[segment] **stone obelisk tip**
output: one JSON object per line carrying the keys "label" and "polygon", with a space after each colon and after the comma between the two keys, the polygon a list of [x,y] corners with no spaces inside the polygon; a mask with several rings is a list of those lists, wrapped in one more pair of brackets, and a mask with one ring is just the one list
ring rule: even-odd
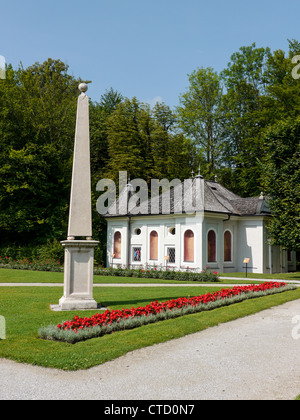
{"label": "stone obelisk tip", "polygon": [[85,93],[88,89],[88,85],[85,83],[80,83],[78,87],[79,90],[82,94],[82,92]]}

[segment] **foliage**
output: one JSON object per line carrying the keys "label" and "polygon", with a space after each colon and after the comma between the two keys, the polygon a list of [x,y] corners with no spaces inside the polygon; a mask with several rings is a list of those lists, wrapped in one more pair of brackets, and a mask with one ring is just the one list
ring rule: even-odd
{"label": "foliage", "polygon": [[[161,179],[166,178],[170,180],[176,178],[183,180],[190,177],[191,170],[198,162],[196,149],[190,141],[184,138],[184,136],[173,131],[175,116],[168,106],[164,104],[156,104],[152,110],[148,105],[139,102],[136,98],[130,99],[125,98],[111,89],[101,100],[99,104],[91,105],[91,149],[93,216],[93,225],[94,237],[100,241],[100,247],[96,247],[96,261],[101,264],[106,263],[106,223],[96,211],[96,202],[97,198],[94,192],[98,181],[103,178],[113,179],[118,187],[119,181],[119,171],[126,171],[128,176],[132,179],[141,178],[148,183],[149,193],[151,189],[150,184],[151,179]],[[107,102],[111,103],[115,106],[108,106]],[[111,99],[107,98],[108,93]]]}
{"label": "foliage", "polygon": [[223,161],[227,168],[231,168],[231,176],[229,180],[231,190],[243,196],[259,195],[260,190],[259,184],[261,171],[258,161],[264,154],[264,144],[261,138],[264,128],[269,124],[268,115],[266,115],[264,108],[264,104],[266,92],[266,80],[265,76],[267,68],[267,62],[271,54],[270,48],[256,48],[255,43],[247,47],[241,47],[238,52],[234,53],[226,69],[221,72],[221,76],[225,86],[226,90],[223,100],[224,113],[225,119]]}
{"label": "foliage", "polygon": [[179,271],[166,269],[152,268],[123,268],[95,268],[95,275],[108,276],[133,277],[138,278],[148,278],[169,280],[188,281],[213,282],[218,282],[218,276],[216,272],[212,272],[206,269],[199,273],[190,271]]}
{"label": "foliage", "polygon": [[266,141],[268,145],[268,157],[265,163],[265,189],[270,198],[269,203],[273,216],[268,227],[269,233],[274,244],[280,245],[289,250],[295,250],[300,251],[300,117],[294,121],[281,122],[275,127],[270,130],[266,136]]}
{"label": "foliage", "polygon": [[27,259],[11,260],[13,259],[4,259],[0,257],[0,268],[14,269],[23,270],[40,271],[59,272],[63,272],[63,267],[60,262],[56,260],[46,259],[47,260],[36,258],[31,260]]}
{"label": "foliage", "polygon": [[10,66],[0,92],[0,231],[2,243],[14,242],[18,244],[26,244],[30,242],[43,242],[48,239],[60,238],[66,228],[66,215],[69,193],[71,170],[72,142],[75,121],[77,88],[79,81],[67,74],[68,67],[58,60],[49,60],[42,64],[35,64],[25,70],[21,65],[18,70],[13,70]]}
{"label": "foliage", "polygon": [[177,109],[178,124],[185,134],[191,137],[199,148],[199,153],[205,160],[205,165],[202,169],[202,174],[210,177],[214,175],[220,159],[222,148],[221,138],[224,127],[224,118],[221,105],[222,105],[223,94],[221,80],[220,76],[210,68],[201,68],[189,74],[189,81],[190,85],[187,91],[180,96],[180,105]]}
{"label": "foliage", "polygon": [[[28,247],[28,257],[20,256],[24,253],[17,252],[14,248],[11,253],[9,248],[3,249],[0,258],[0,268],[41,271],[63,272],[63,258],[62,254],[58,259],[56,252],[51,252],[50,248],[45,247],[40,249],[35,247],[35,253],[31,247]],[[185,281],[195,281],[211,283],[219,280],[216,272],[210,272],[208,269],[204,270],[200,273],[188,271],[185,272],[181,271],[156,269],[147,269],[139,268],[135,269],[125,268],[103,268],[95,266],[94,269],[94,274],[101,276],[127,277],[155,279]],[[58,250],[61,255],[61,249],[60,245]]]}
{"label": "foliage", "polygon": [[[128,175],[131,179],[140,178],[144,180],[150,185],[150,180],[166,178],[170,180],[174,178],[185,179],[189,177],[194,164],[197,159],[196,155],[196,151],[191,142],[186,139],[180,134],[176,134],[171,131],[174,119],[172,112],[165,104],[158,104],[152,111],[149,105],[141,103],[135,98],[131,99],[126,99],[118,105],[113,113],[109,117],[107,123],[107,129],[108,149],[109,157],[106,172],[107,177],[118,183],[119,171],[127,171]],[[178,162],[181,163],[179,167]]]}
{"label": "foliage", "polygon": [[[271,132],[276,132],[278,123],[300,117],[300,82],[292,77],[292,57],[300,53],[300,42],[291,39],[288,43],[288,51],[277,50],[273,52],[268,48],[259,48],[254,44],[242,47],[232,55],[227,67],[219,73],[210,68],[194,70],[189,76],[189,88],[179,97],[180,105],[174,112],[164,103],[156,104],[154,108],[140,102],[136,98],[128,99],[112,88],[105,91],[98,102],[90,102],[91,167],[93,218],[93,237],[101,242],[95,253],[97,263],[104,264],[106,260],[106,222],[96,211],[96,184],[102,178],[109,178],[118,182],[119,170],[125,170],[130,178],[142,178],[148,182],[152,179],[186,179],[201,165],[202,175],[211,180],[216,173],[222,185],[242,196],[258,195],[265,188],[264,194],[273,192],[266,180],[266,169],[270,168],[273,157],[272,144],[276,147]],[[78,84],[82,81],[70,75],[66,64],[59,60],[49,59],[42,64],[36,63],[26,69],[21,65],[15,70],[8,64],[5,80],[0,81],[0,249],[9,248],[18,254],[18,259],[26,258],[28,254],[36,253],[36,247],[41,246],[44,251],[49,250],[48,258],[52,258],[49,244],[65,239],[67,229]],[[288,232],[294,238],[289,245],[299,248],[298,236],[292,225],[298,226],[297,216],[298,190],[296,185],[293,190],[294,198],[277,195],[276,216],[279,228],[271,230],[273,238],[288,247]],[[288,167],[283,164],[272,173],[279,183]],[[288,217],[282,216],[279,224],[279,200],[284,215],[289,205],[293,208]],[[19,251],[21,247],[28,250],[21,256]],[[297,169],[292,180],[292,184],[297,181]],[[284,178],[288,192],[288,177]],[[286,229],[280,230],[286,221]]]}
{"label": "foliage", "polygon": [[17,261],[27,261],[32,262],[35,260],[51,260],[58,261],[63,264],[64,251],[59,241],[55,240],[52,241],[48,240],[45,244],[36,246],[31,245],[25,246],[16,246],[10,245],[4,246],[0,248],[0,256],[2,264],[6,261],[7,262],[14,262],[15,265]]}

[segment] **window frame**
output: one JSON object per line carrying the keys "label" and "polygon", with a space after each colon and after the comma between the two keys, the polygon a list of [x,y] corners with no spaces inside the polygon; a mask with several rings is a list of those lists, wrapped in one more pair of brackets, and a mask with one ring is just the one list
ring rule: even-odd
{"label": "window frame", "polygon": [[[141,263],[142,259],[142,246],[138,245],[134,245],[133,247],[132,245],[132,250],[131,255],[132,263]],[[135,250],[139,250],[140,251],[140,255],[138,260],[136,260],[134,256]]]}
{"label": "window frame", "polygon": [[[224,253],[223,258],[224,263],[232,263],[233,261],[233,235],[231,230],[230,229],[226,229],[224,232],[223,237],[223,249]],[[228,232],[230,235],[230,260],[225,260],[225,234]]]}
{"label": "window frame", "polygon": [[[216,229],[210,228],[207,233],[207,262],[210,263],[217,263],[217,259],[218,255],[217,250],[217,234],[215,230]],[[209,248],[210,250],[209,240],[209,236],[210,232],[213,232],[215,237],[214,252],[215,256],[214,254],[215,259],[213,260],[211,260],[209,259],[210,255]]]}
{"label": "window frame", "polygon": [[[189,228],[185,230],[183,236],[183,262],[186,263],[194,263],[195,261],[195,234],[193,230]],[[189,253],[186,248],[186,236],[187,232],[191,232],[193,236],[192,235],[193,243],[193,252],[192,250],[193,256],[193,260],[187,260],[186,258],[188,253]]]}
{"label": "window frame", "polygon": [[[114,232],[113,239],[113,259],[118,259],[119,261],[122,257],[122,235],[121,231],[117,230]],[[120,256],[116,256],[117,252],[116,251],[116,242],[115,238],[117,234],[119,234],[120,240],[120,249],[118,255]]]}
{"label": "window frame", "polygon": [[[157,230],[156,229],[152,229],[149,234],[149,261],[158,261],[159,259],[159,234]],[[156,249],[156,258],[150,258],[154,255],[151,255],[151,237],[152,233],[156,233],[156,242],[157,240]]]}
{"label": "window frame", "polygon": [[[176,247],[172,245],[166,247],[167,255],[169,258],[167,261],[167,265],[170,264],[176,264]],[[174,261],[170,261],[170,253],[170,249],[174,250]]]}

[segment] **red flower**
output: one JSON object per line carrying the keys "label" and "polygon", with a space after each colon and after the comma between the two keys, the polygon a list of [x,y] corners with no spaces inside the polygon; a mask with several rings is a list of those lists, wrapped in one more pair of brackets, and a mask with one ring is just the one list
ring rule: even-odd
{"label": "red flower", "polygon": [[128,309],[116,310],[111,311],[107,310],[101,314],[96,314],[89,318],[76,316],[71,320],[58,325],[57,326],[58,329],[69,330],[76,332],[80,329],[92,327],[98,325],[103,326],[112,324],[114,322],[118,322],[122,319],[125,319],[144,316],[148,316],[151,314],[157,314],[163,311],[168,311],[176,308],[177,309],[190,306],[196,306],[202,303],[206,304],[221,299],[229,298],[243,293],[247,293],[255,291],[263,291],[275,288],[284,287],[286,283],[271,282],[267,282],[258,285],[236,286],[231,289],[222,289],[219,291],[189,298],[183,297],[159,303],[158,301],[152,302],[144,307],[140,307]]}

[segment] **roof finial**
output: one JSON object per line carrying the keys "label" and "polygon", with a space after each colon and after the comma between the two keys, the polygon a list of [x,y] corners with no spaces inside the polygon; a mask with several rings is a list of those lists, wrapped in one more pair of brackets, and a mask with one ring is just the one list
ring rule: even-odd
{"label": "roof finial", "polygon": [[262,199],[264,199],[264,195],[262,191],[260,194],[259,200],[260,199],[264,200]]}
{"label": "roof finial", "polygon": [[215,181],[216,183],[218,178],[217,174],[216,173],[214,177]]}
{"label": "roof finial", "polygon": [[192,179],[194,179],[194,171],[193,170],[191,171]]}
{"label": "roof finial", "polygon": [[128,181],[126,185],[127,189],[128,192],[131,193],[134,191],[134,188],[132,184],[131,183],[130,176],[128,176]]}
{"label": "roof finial", "polygon": [[196,178],[200,178],[203,179],[203,176],[201,175],[200,164],[198,170],[198,176],[197,174]]}

